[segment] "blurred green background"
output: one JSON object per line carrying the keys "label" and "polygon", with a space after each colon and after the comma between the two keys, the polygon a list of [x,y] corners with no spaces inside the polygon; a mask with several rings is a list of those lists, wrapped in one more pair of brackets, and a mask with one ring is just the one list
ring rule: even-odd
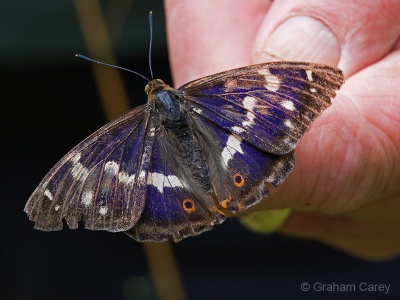
{"label": "blurred green background", "polygon": [[[74,6],[71,1],[21,1],[1,0],[0,5],[0,71],[2,126],[1,159],[0,287],[0,299],[155,299],[155,294],[142,246],[124,235],[84,230],[66,230],[55,233],[45,233],[35,230],[23,211],[27,199],[50,168],[74,146],[106,122],[89,63],[74,58],[75,53],[87,54]],[[328,299],[346,298],[359,299],[400,299],[400,260],[381,263],[371,263],[358,260],[315,242],[293,239],[275,234],[266,236],[247,231],[233,218],[212,231],[176,244],[174,248],[187,299],[283,299],[287,298]],[[172,84],[169,71],[163,6],[161,1],[100,1],[117,56],[118,64],[148,76],[148,42],[149,38],[148,11],[154,11],[153,71],[156,77]],[[361,282],[391,284],[390,294],[367,292],[302,292],[300,286],[302,282],[340,283],[357,284]],[[128,73],[122,73],[131,103],[134,107],[146,101],[143,79]]]}

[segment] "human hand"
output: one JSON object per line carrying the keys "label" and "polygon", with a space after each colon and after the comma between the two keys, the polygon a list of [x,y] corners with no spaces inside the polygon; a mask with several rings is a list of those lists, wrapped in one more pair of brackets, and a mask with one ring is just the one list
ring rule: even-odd
{"label": "human hand", "polygon": [[240,1],[225,0],[215,1],[206,0],[200,1],[166,0],[167,29],[172,71],[176,87],[203,76],[234,68],[275,59],[308,61],[337,66],[345,72],[346,82],[329,108],[317,119],[296,150],[296,167],[285,182],[269,197],[256,206],[255,210],[290,208],[295,210],[280,229],[282,233],[319,240],[358,257],[375,260],[394,258],[400,253],[400,20],[400,1],[322,1],[318,0],[300,1],[270,1],[262,0]]}

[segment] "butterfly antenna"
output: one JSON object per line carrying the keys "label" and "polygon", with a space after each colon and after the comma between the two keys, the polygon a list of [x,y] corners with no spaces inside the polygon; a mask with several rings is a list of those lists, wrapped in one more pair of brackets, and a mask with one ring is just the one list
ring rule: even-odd
{"label": "butterfly antenna", "polygon": [[152,46],[153,32],[153,23],[152,12],[151,10],[149,14],[149,18],[150,36],[149,53],[148,57],[149,61],[149,66],[151,78],[154,79],[152,68],[151,55]]}
{"label": "butterfly antenna", "polygon": [[92,62],[102,65],[111,67],[119,69],[133,73],[143,78],[148,81],[150,81],[148,78],[141,74],[132,70],[118,66],[110,64],[109,64],[92,59],[81,54],[75,54],[75,57],[86,60]]}

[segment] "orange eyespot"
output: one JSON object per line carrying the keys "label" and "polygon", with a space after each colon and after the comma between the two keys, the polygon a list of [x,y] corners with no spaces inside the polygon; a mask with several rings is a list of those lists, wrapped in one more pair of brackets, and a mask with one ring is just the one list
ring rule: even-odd
{"label": "orange eyespot", "polygon": [[182,206],[184,210],[188,213],[191,213],[195,211],[196,209],[195,204],[193,200],[188,198],[189,199],[184,199],[182,203]]}
{"label": "orange eyespot", "polygon": [[241,173],[236,173],[235,175],[234,173],[233,179],[234,185],[240,188],[243,187],[243,186],[245,182],[243,175],[239,174]]}

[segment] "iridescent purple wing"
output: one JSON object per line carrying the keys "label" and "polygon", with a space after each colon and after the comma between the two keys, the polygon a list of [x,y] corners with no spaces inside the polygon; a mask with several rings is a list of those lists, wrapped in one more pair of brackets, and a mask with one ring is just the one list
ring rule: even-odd
{"label": "iridescent purple wing", "polygon": [[335,96],[335,92],[343,83],[343,74],[339,69],[322,65],[300,62],[273,62],[240,68],[208,76],[188,83],[179,88],[183,96],[190,100],[190,109],[194,111],[225,129],[236,134],[254,146],[269,153],[282,154],[294,150],[304,133],[308,130],[312,123],[331,103],[330,99]]}
{"label": "iridescent purple wing", "polygon": [[60,230],[63,226],[62,220],[65,218],[69,228],[78,228],[78,221],[85,220],[85,228],[98,230],[121,231],[131,228],[139,219],[144,206],[147,189],[146,180],[151,152],[151,146],[154,140],[154,130],[149,121],[149,117],[144,106],[140,106],[101,128],[75,147],[55,165],[45,177],[30,197],[25,207],[24,211],[29,215],[29,219],[35,221],[35,228],[46,231]]}

